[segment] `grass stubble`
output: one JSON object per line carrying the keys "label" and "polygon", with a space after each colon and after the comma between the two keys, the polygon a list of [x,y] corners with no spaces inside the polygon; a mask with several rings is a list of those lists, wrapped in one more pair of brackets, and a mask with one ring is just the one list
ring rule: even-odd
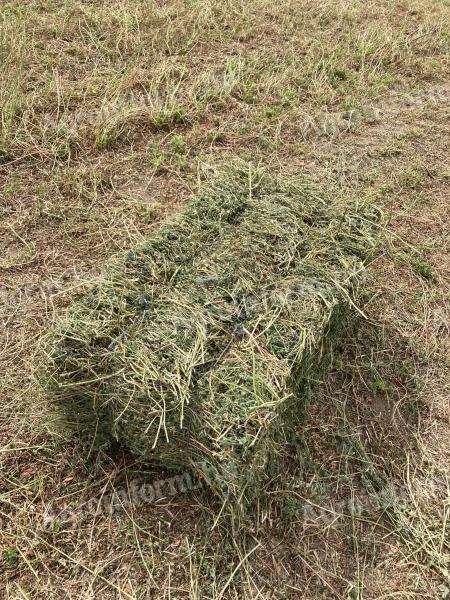
{"label": "grass stubble", "polygon": [[[448,463],[449,336],[448,185],[448,5],[444,2],[377,3],[303,2],[275,6],[265,2],[185,3],[176,1],[157,6],[142,2],[96,3],[35,1],[2,3],[0,51],[2,242],[2,392],[1,439],[2,593],[5,598],[177,598],[445,598],[448,593]],[[58,524],[50,532],[40,526],[45,505],[72,506],[127,485],[136,475],[150,481],[164,477],[163,470],[141,470],[124,450],[93,453],[86,465],[86,450],[52,423],[54,412],[32,384],[30,362],[38,340],[100,271],[109,255],[142,243],[199,188],[210,167],[236,157],[263,163],[270,172],[285,175],[304,173],[339,198],[375,198],[390,218],[387,250],[370,265],[367,289],[357,305],[367,318],[342,336],[341,348],[334,355],[331,370],[316,387],[308,417],[299,425],[297,443],[283,477],[271,482],[270,504],[257,510],[257,527],[234,539],[220,524],[211,530],[215,507],[204,492],[168,497],[155,504]],[[399,483],[403,494],[385,497],[390,483]]]}

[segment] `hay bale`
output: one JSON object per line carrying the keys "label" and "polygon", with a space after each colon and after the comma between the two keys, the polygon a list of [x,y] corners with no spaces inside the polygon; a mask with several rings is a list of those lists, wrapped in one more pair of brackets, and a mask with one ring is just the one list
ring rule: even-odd
{"label": "hay bale", "polygon": [[304,181],[286,181],[270,177],[261,170],[240,163],[211,179],[178,218],[167,223],[153,238],[110,265],[103,277],[71,310],[66,320],[45,338],[45,388],[55,397],[67,418],[78,430],[117,439],[136,455],[174,469],[188,468],[205,478],[216,468],[217,476],[210,482],[224,499],[233,498],[240,507],[252,501],[274,470],[294,417],[301,411],[309,384],[316,376],[336,325],[351,307],[364,271],[364,263],[376,244],[379,214],[369,207],[335,202]]}

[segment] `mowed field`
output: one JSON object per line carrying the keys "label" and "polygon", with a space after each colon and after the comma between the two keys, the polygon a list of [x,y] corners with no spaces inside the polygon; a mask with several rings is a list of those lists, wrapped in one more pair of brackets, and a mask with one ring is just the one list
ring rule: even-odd
{"label": "mowed field", "polygon": [[[370,600],[450,598],[449,398],[450,394],[450,60],[450,0],[366,1],[171,0],[65,0],[5,1],[0,4],[0,330],[0,598],[10,600],[72,599],[127,600],[323,599]],[[380,250],[369,266],[366,285],[355,313],[355,322],[338,343],[329,373],[317,384],[306,416],[298,424],[298,442],[284,478],[274,481],[253,522],[235,532],[216,521],[218,505],[205,489],[169,495],[153,503],[127,503],[131,485],[165,479],[165,472],[137,463],[121,447],[87,448],[59,426],[57,413],[33,380],[34,359],[39,339],[100,272],[110,257],[142,241],[188,201],[210,169],[236,158],[252,161],[277,174],[304,175],[341,198],[370,199],[384,209],[387,223]],[[111,510],[78,510],[89,501],[99,504],[117,490]],[[47,515],[72,510],[51,521]]]}

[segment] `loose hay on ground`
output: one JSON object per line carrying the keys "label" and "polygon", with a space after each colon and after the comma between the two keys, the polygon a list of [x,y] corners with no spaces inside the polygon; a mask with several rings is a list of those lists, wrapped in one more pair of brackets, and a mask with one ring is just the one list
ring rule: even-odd
{"label": "loose hay on ground", "polygon": [[370,206],[334,201],[306,181],[278,179],[248,165],[236,164],[210,179],[181,215],[166,224],[155,237],[112,263],[98,282],[70,311],[66,320],[44,338],[44,385],[75,429],[100,439],[116,439],[138,456],[172,469],[189,469],[198,476],[208,480],[217,493],[235,510],[253,501],[277,468],[278,457],[289,438],[291,425],[303,408],[310,383],[316,378],[337,326],[353,306],[367,259],[376,245],[380,214]]}

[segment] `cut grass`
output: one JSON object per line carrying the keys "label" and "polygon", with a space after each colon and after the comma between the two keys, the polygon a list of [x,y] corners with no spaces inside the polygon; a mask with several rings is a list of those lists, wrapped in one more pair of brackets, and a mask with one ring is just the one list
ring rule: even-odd
{"label": "cut grass", "polygon": [[[448,598],[448,514],[449,282],[448,147],[448,2],[429,0],[406,2],[266,2],[146,2],[126,0],[117,3],[43,0],[2,2],[0,82],[2,157],[0,161],[0,210],[3,270],[0,275],[0,311],[2,320],[0,446],[0,595],[9,600],[19,598],[162,598],[241,599],[337,599]],[[102,269],[109,256],[146,241],[165,218],[196,193],[210,166],[238,156],[265,165],[276,175],[305,174],[341,198],[375,196],[390,217],[391,245],[370,267],[366,293],[358,304],[368,318],[339,342],[331,371],[312,394],[310,416],[298,426],[298,448],[289,447],[284,476],[270,482],[267,505],[256,508],[257,525],[233,537],[220,524],[211,531],[217,506],[198,492],[163,499],[156,504],[57,524],[52,530],[42,528],[45,507],[74,508],[91,499],[125,489],[133,477],[147,483],[167,476],[161,469],[145,471],[120,449],[92,453],[86,464],[86,449],[54,427],[54,408],[39,397],[30,377],[30,361],[38,339]],[[392,484],[403,493],[386,507],[366,499],[375,482]],[[352,498],[366,506],[360,517],[349,509]],[[419,263],[432,269],[433,279],[422,276]],[[32,258],[17,235],[34,249]]]}
{"label": "cut grass", "polygon": [[[198,2],[188,6],[175,2],[168,6],[122,3],[114,7],[102,2],[93,5],[72,1],[63,8],[53,9],[51,3],[36,2],[25,7],[8,1],[2,10],[8,22],[3,35],[16,37],[11,45],[5,37],[4,46],[14,49],[5,66],[5,87],[10,97],[4,101],[5,136],[14,129],[16,154],[20,156],[32,138],[35,152],[51,161],[69,162],[75,158],[139,143],[154,132],[162,134],[177,127],[192,127],[216,115],[234,130],[240,122],[256,118],[261,109],[278,114],[278,119],[266,125],[273,134],[280,122],[294,132],[298,116],[299,100],[310,105],[310,109],[324,106],[342,108],[373,98],[396,83],[408,84],[408,79],[436,77],[445,70],[445,61],[438,61],[448,42],[448,33],[439,17],[446,10],[437,2],[431,15],[419,1],[407,10],[395,4],[384,4],[380,11],[361,1],[344,7],[334,2],[290,4],[284,12],[260,0],[245,8],[236,4],[215,6]],[[363,31],[357,28],[361,22],[367,23]],[[207,44],[210,52],[201,50]],[[252,51],[245,51],[250,42]],[[8,79],[13,73],[14,83]]]}

